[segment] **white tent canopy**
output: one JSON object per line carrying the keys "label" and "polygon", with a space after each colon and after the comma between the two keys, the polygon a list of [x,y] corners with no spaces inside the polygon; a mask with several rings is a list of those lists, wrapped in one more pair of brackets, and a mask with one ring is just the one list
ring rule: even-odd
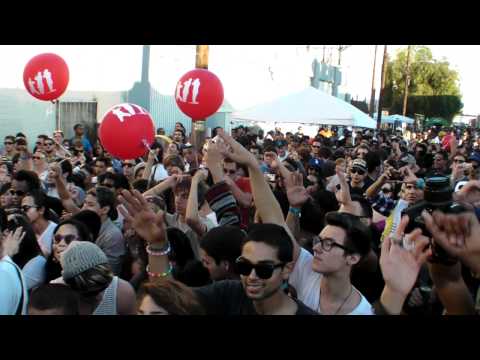
{"label": "white tent canopy", "polygon": [[[397,114],[394,115],[386,116],[385,119],[386,122],[391,123],[400,122],[408,124],[413,124],[415,120],[408,117]],[[382,121],[383,123],[383,119],[382,117]]]}
{"label": "white tent canopy", "polygon": [[241,121],[260,122],[273,124],[290,123],[295,123],[309,125],[330,125],[375,128],[377,122],[352,105],[340,99],[325,93],[312,87],[310,87],[300,92],[294,93],[254,107],[243,111],[237,112],[232,115],[233,120]]}

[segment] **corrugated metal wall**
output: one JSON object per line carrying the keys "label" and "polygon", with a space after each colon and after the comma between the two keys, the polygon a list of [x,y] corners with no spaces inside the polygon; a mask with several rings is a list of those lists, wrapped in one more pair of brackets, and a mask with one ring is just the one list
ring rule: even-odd
{"label": "corrugated metal wall", "polygon": [[97,101],[73,101],[71,102],[60,102],[60,129],[64,132],[66,140],[72,138],[74,134],[73,126],[79,123],[84,125],[86,134],[93,146],[97,138]]}
{"label": "corrugated metal wall", "polygon": [[41,134],[52,135],[55,127],[55,105],[50,102],[38,100],[34,98],[23,89],[1,89],[0,94],[0,127],[1,147],[3,147],[3,138],[7,135],[14,135],[19,132],[23,132],[28,138],[30,151],[33,148],[37,135]]}

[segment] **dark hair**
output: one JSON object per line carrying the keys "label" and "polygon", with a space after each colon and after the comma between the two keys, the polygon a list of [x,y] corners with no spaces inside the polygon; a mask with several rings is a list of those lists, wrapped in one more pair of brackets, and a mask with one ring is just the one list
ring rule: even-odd
{"label": "dark hair", "polygon": [[147,191],[148,189],[148,180],[146,179],[137,179],[132,183],[132,187],[133,189],[138,191],[141,193],[143,193]]}
{"label": "dark hair", "polygon": [[263,150],[261,146],[257,145],[250,145],[248,148],[250,152],[253,149],[255,149],[259,151],[259,154],[263,154]]}
{"label": "dark hair", "polygon": [[113,191],[107,187],[101,186],[96,187],[91,189],[86,193],[96,197],[98,203],[101,208],[106,207],[106,206],[110,207],[108,215],[111,219],[115,219],[117,215],[117,212],[115,208],[116,203],[115,196]]}
{"label": "dark hair", "polygon": [[319,188],[316,192],[312,194],[312,200],[305,203],[302,207],[302,215],[300,218],[300,227],[309,232],[315,234],[319,234],[322,230],[325,224],[325,214],[330,211],[338,211],[339,205],[334,193],[333,193],[322,188]]}
{"label": "dark hair", "polygon": [[15,231],[15,228],[22,227],[25,235],[19,246],[19,250],[16,255],[12,256],[12,260],[22,269],[32,258],[42,254],[41,249],[36,236],[33,229],[31,225],[27,219],[24,215],[16,214],[12,218],[7,224],[10,231]]}
{"label": "dark hair", "polygon": [[115,176],[114,181],[115,179],[115,185],[114,185],[116,189],[122,189],[131,190],[131,187],[128,178],[123,174],[114,174]]}
{"label": "dark hair", "polygon": [[221,261],[228,261],[232,269],[235,265],[235,261],[241,254],[242,248],[246,237],[246,233],[238,227],[226,225],[224,226],[220,226],[212,229],[203,236],[200,241],[200,246],[208,255],[214,259],[216,264],[219,265]]}
{"label": "dark hair", "polygon": [[17,138],[20,137],[26,138],[25,134],[21,132],[18,132],[15,137]]}
{"label": "dark hair", "polygon": [[[78,222],[85,226],[85,229],[81,229],[77,228],[78,233],[83,232],[88,229],[92,238],[92,242],[95,242],[99,234],[101,227],[102,223],[99,215],[95,212],[87,209],[88,210],[83,210],[77,213],[71,217],[70,221]],[[70,224],[67,219],[65,223]]]}
{"label": "dark hair", "polygon": [[351,200],[354,202],[359,202],[363,212],[362,216],[365,216],[372,220],[373,214],[373,210],[368,200],[364,197],[362,195],[353,193],[351,196]]}
{"label": "dark hair", "polygon": [[171,247],[171,251],[169,255],[169,260],[176,263],[172,273],[174,279],[183,283],[188,286],[202,286],[207,284],[210,280],[208,270],[204,267],[200,261],[196,260],[190,240],[182,230],[174,227],[167,228],[167,234]]}
{"label": "dark hair", "polygon": [[[154,142],[151,147],[151,150],[155,150],[159,149],[158,156],[157,154],[158,162],[158,163],[162,163],[163,162],[164,154],[164,150],[162,144],[158,141],[154,141]],[[177,147],[178,149],[178,146]]]}
{"label": "dark hair", "polygon": [[4,137],[4,140],[10,139],[12,142],[15,142],[15,137],[12,135],[8,135]]}
{"label": "dark hair", "polygon": [[376,168],[381,165],[381,158],[379,153],[377,152],[370,152],[370,151],[366,154],[365,159],[367,166],[368,172],[371,172],[375,170],[375,168]]}
{"label": "dark hair", "polygon": [[438,154],[442,156],[444,160],[448,160],[449,156],[448,152],[444,151],[446,150],[440,150],[442,151],[438,151],[436,154],[436,155]]}
{"label": "dark hair", "polygon": [[184,171],[185,167],[184,163],[181,157],[177,155],[169,155],[171,156],[167,156],[164,160],[164,167],[166,168],[170,166],[175,166],[179,168],[183,171]]}
{"label": "dark hair", "polygon": [[43,217],[47,220],[51,220],[50,213],[50,208],[45,194],[42,190],[38,189],[30,191],[25,195],[33,198],[34,205],[38,207],[38,209],[43,208],[44,212]]}
{"label": "dark hair", "polygon": [[9,181],[8,183],[4,183],[4,184],[0,186],[0,196],[5,194],[7,191],[11,189],[11,184]]}
{"label": "dark hair", "polygon": [[326,214],[326,224],[342,228],[346,233],[344,246],[350,250],[345,252],[348,254],[359,254],[363,258],[368,254],[371,248],[371,234],[370,229],[359,220],[359,218],[351,214],[335,212],[331,212]]}
{"label": "dark hair", "polygon": [[61,167],[63,175],[64,174],[68,174],[67,177],[67,181],[70,181],[70,178],[72,174],[73,170],[71,162],[65,159],[63,160],[58,161],[58,165]]}
{"label": "dark hair", "polygon": [[110,159],[104,156],[100,156],[102,157],[97,157],[95,161],[95,163],[98,162],[102,162],[104,163],[106,167],[108,167],[112,166]]}
{"label": "dark hair", "polygon": [[146,295],[150,296],[155,303],[166,310],[169,315],[204,315],[205,311],[201,305],[195,293],[192,289],[180,282],[166,278],[162,278],[150,282],[144,283],[141,287],[138,296],[138,304],[139,306]]}
{"label": "dark hair", "polygon": [[33,308],[39,310],[62,309],[62,315],[79,315],[79,301],[77,293],[68,286],[61,284],[44,284],[32,290],[29,299],[29,308]]}
{"label": "dark hair", "polygon": [[41,134],[36,137],[39,138],[40,138],[44,140],[44,141],[48,139],[48,136],[44,134]]}
{"label": "dark hair", "polygon": [[264,153],[268,152],[272,152],[276,154],[278,154],[278,153],[275,147],[271,145],[268,145],[264,147]]}
{"label": "dark hair", "polygon": [[27,170],[20,170],[14,175],[13,179],[20,182],[21,181],[25,181],[27,184],[28,189],[27,193],[33,190],[40,189],[40,180],[38,176],[35,172]]}
{"label": "dark hair", "polygon": [[77,218],[73,218],[65,220],[59,223],[55,228],[53,234],[57,233],[61,226],[66,225],[70,225],[76,228],[78,234],[80,239],[80,241],[85,241],[94,242],[94,240],[92,236],[92,232],[87,227],[84,222],[79,221],[81,220]]}
{"label": "dark hair", "polygon": [[285,263],[290,263],[293,259],[293,247],[292,240],[286,231],[283,227],[275,224],[255,224],[250,227],[246,238],[242,247],[242,251],[246,243],[251,241],[264,243],[276,249],[277,251],[277,256],[280,262]]}
{"label": "dark hair", "polygon": [[84,127],[83,124],[79,123],[78,123],[74,125],[73,129],[75,130],[80,127]]}
{"label": "dark hair", "polygon": [[319,156],[323,158],[327,159],[331,158],[333,154],[332,150],[328,147],[322,146],[319,151]]}

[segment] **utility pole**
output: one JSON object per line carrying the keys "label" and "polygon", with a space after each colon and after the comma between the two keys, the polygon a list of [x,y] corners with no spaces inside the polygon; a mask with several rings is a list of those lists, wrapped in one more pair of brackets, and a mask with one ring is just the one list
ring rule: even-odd
{"label": "utility pole", "polygon": [[[199,151],[205,140],[206,120],[207,119],[204,119],[193,122],[193,129],[191,137],[191,141],[195,148]],[[209,45],[196,45],[196,68],[203,69],[208,69],[208,65]]]}
{"label": "utility pole", "polygon": [[373,67],[372,80],[371,96],[370,103],[370,117],[373,117],[375,102],[375,81],[376,65],[377,51],[378,45],[375,45],[375,50]]}
{"label": "utility pole", "polygon": [[380,129],[381,125],[381,120],[383,101],[385,85],[386,76],[387,64],[388,60],[387,45],[385,45],[384,50],[381,79],[381,87],[379,99],[378,113],[377,120],[377,129]]}
{"label": "utility pole", "polygon": [[410,79],[410,73],[409,69],[410,65],[410,57],[411,45],[409,45],[408,48],[407,52],[406,69],[405,88],[404,94],[403,105],[403,110],[402,115],[406,117],[407,100],[408,94],[408,90]]}

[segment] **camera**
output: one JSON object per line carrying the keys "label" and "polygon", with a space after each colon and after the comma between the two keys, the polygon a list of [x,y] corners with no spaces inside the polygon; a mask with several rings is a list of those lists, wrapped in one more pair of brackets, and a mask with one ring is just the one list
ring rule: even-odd
{"label": "camera", "polygon": [[[424,200],[404,210],[402,213],[408,215],[410,220],[405,231],[407,234],[416,228],[420,228],[424,236],[432,237],[426,227],[425,223],[421,215],[424,209],[431,214],[436,210],[441,211],[446,214],[459,214],[468,211],[464,206],[458,203],[454,202],[452,196],[453,192],[450,183],[450,178],[442,176],[438,176],[425,179]],[[457,260],[448,255],[439,245],[432,241],[431,243],[432,251],[432,255],[429,261],[433,263],[440,263],[446,265],[451,265],[456,264]]]}

